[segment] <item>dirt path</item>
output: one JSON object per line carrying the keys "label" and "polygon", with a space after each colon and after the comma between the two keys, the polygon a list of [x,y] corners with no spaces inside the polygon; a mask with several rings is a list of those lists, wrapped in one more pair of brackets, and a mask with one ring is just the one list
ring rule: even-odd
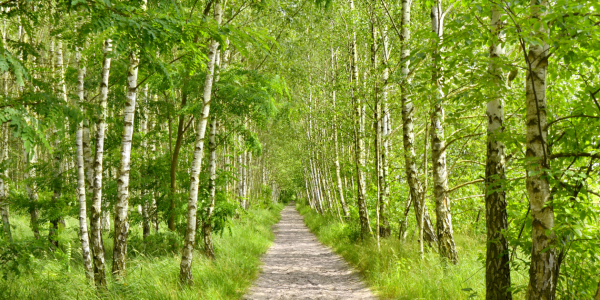
{"label": "dirt path", "polygon": [[257,281],[244,299],[250,300],[277,299],[377,299],[341,257],[320,243],[304,224],[302,216],[297,212],[293,206],[287,206],[281,213],[281,220],[275,227],[275,238],[274,243],[263,258],[263,269]]}

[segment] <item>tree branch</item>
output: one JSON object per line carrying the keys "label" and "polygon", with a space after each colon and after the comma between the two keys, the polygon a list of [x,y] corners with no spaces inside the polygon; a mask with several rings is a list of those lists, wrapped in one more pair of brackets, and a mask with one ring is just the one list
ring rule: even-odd
{"label": "tree branch", "polygon": [[600,159],[600,154],[596,154],[583,152],[577,153],[570,152],[567,152],[563,153],[558,153],[552,154],[548,157],[551,159],[567,157],[589,157],[597,159]]}
{"label": "tree branch", "polygon": [[580,114],[582,115],[573,115],[555,119],[555,120],[550,122],[546,125],[546,129],[547,129],[552,125],[557,122],[567,119],[574,118],[590,118],[599,119],[600,117],[600,116],[596,116],[586,115]]}
{"label": "tree branch", "polygon": [[458,189],[467,185],[473,184],[486,181],[483,179],[477,179],[475,180],[461,184],[452,188],[447,191],[448,194]]}
{"label": "tree branch", "polygon": [[453,143],[461,139],[466,138],[477,136],[484,135],[484,133],[476,133],[478,134],[473,134],[459,137],[452,140],[447,143],[440,151],[444,151]]}

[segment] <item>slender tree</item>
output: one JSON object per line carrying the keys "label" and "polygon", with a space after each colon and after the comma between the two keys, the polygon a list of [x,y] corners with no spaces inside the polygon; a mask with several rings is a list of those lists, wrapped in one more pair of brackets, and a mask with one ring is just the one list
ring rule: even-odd
{"label": "slender tree", "polygon": [[432,30],[435,34],[437,39],[434,40],[432,56],[433,62],[432,71],[433,95],[432,99],[431,130],[431,143],[432,163],[434,195],[436,204],[436,226],[439,250],[441,257],[447,259],[452,263],[456,264],[459,260],[454,241],[449,199],[447,194],[448,186],[446,159],[446,147],[444,131],[444,122],[445,114],[443,104],[443,86],[440,56],[440,44],[443,37],[444,23],[444,18],[446,14],[442,9],[442,5],[441,0],[436,0],[431,10]]}
{"label": "slender tree", "polygon": [[[492,100],[488,102],[486,112],[488,120],[487,135],[486,180],[486,193],[485,197],[486,211],[487,244],[486,253],[486,300],[512,299],[508,250],[508,242],[504,233],[508,230],[506,193],[503,187],[505,179],[505,146],[499,136],[503,130],[504,123],[503,100],[501,95],[492,92]],[[493,43],[490,47],[490,58],[489,71],[494,83],[492,87],[493,90],[501,90],[503,82],[502,77],[502,72],[499,61],[504,54],[504,48],[505,36],[503,18],[504,13],[497,3],[491,1],[491,23]]]}
{"label": "slender tree", "polygon": [[547,139],[548,133],[546,87],[546,78],[548,66],[549,52],[549,46],[546,42],[548,35],[548,27],[542,19],[546,14],[549,3],[545,0],[531,0],[530,5],[530,13],[532,21],[539,24],[538,29],[533,32],[535,40],[531,42],[525,59],[527,64],[526,87],[526,143],[527,173],[526,186],[529,197],[532,220],[532,239],[530,275],[526,298],[550,300],[555,299],[559,262],[555,246],[556,237],[552,230],[554,226],[554,209],[551,203],[551,193],[549,180],[547,172],[549,168]]}
{"label": "slender tree", "polygon": [[96,124],[97,128],[96,135],[94,163],[93,165],[94,173],[93,183],[94,187],[93,192],[92,205],[90,221],[90,239],[92,247],[94,270],[94,280],[97,287],[106,287],[105,254],[102,235],[102,197],[103,175],[103,162],[107,112],[107,103],[109,87],[108,85],[111,62],[112,42],[109,38],[104,41],[104,55],[102,67],[100,87],[100,113]]}
{"label": "slender tree", "polygon": [[[93,280],[93,269],[91,259],[89,241],[87,222],[86,191],[86,183],[83,142],[83,120],[78,125],[76,135],[76,140],[77,154],[76,158],[77,166],[77,194],[79,205],[79,237],[82,247],[82,254],[86,276],[89,280]],[[79,47],[76,53],[76,58],[78,66],[77,92],[80,104],[84,102],[84,82],[86,71],[86,69],[82,60],[82,56]]]}
{"label": "slender tree", "polygon": [[[196,230],[196,221],[197,205],[199,182],[199,175],[204,153],[204,140],[209,116],[213,82],[215,69],[215,65],[219,43],[218,41],[213,39],[210,43],[207,66],[207,69],[203,92],[203,108],[196,127],[196,140],[194,144],[194,152],[191,171],[190,189],[188,203],[187,224],[180,270],[180,281],[187,283],[191,283],[193,279],[191,270]],[[222,11],[220,0],[215,0],[214,5],[214,16],[217,24],[221,24]]]}
{"label": "slender tree", "polygon": [[[364,168],[366,164],[365,159],[365,143],[364,139],[365,129],[365,105],[361,99],[358,88],[358,60],[356,36],[356,32],[354,29],[354,16],[352,19],[352,29],[350,45],[352,92],[352,99],[354,108],[355,128],[355,162],[356,168],[357,198],[361,229],[361,235],[363,238],[372,233],[369,221],[366,200],[366,181]],[[350,13],[354,14],[354,2],[351,0],[349,2]]]}

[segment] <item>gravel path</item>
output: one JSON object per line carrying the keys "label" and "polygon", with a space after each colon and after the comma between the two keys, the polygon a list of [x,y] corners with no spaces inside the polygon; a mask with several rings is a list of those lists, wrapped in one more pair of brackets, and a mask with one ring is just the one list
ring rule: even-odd
{"label": "gravel path", "polygon": [[281,213],[281,220],[275,227],[275,238],[274,243],[263,258],[263,268],[258,280],[244,299],[248,300],[281,299],[377,299],[342,258],[320,243],[304,224],[302,216],[297,212],[293,206],[287,206]]}

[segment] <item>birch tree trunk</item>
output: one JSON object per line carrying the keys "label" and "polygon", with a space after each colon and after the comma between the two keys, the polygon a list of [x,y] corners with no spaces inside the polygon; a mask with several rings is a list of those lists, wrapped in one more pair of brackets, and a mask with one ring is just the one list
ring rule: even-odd
{"label": "birch tree trunk", "polygon": [[[374,100],[373,115],[374,119],[373,123],[374,135],[374,155],[376,179],[376,186],[377,190],[376,197],[376,238],[378,250],[380,250],[380,239],[382,227],[380,226],[381,216],[380,206],[381,202],[381,182],[382,178],[381,151],[381,108],[379,102],[379,88],[378,86],[379,82],[375,79],[374,86],[374,91],[373,95]],[[372,40],[371,47],[371,59],[372,63],[371,72],[371,76],[375,75],[378,66],[377,55],[377,31],[373,14],[371,14],[370,20]]]}
{"label": "birch tree trunk", "polygon": [[27,167],[27,171],[24,173],[24,177],[31,181],[26,183],[26,189],[27,193],[30,203],[30,220],[31,226],[34,236],[36,240],[40,238],[39,227],[39,217],[38,204],[39,196],[37,190],[37,186],[35,182],[36,172],[35,166],[34,166],[37,162],[37,147],[34,145],[29,153],[25,149],[24,155],[25,163]]}
{"label": "birch tree trunk", "polygon": [[[140,130],[143,137],[141,143],[141,147],[144,152],[143,157],[148,160],[148,148],[147,136],[148,112],[148,85],[146,84],[143,90],[143,102],[141,106],[142,117],[140,120]],[[142,216],[143,220],[142,223],[143,239],[147,238],[150,234],[150,225],[151,221],[149,212],[151,203],[148,200],[147,190],[146,190],[145,186],[142,186],[140,192],[142,200]]]}
{"label": "birch tree trunk", "polygon": [[[503,97],[493,92],[490,96],[493,100],[488,102],[486,112],[488,119],[487,133],[486,180],[486,191],[485,195],[486,211],[487,244],[486,251],[486,300],[512,300],[511,286],[508,241],[502,232],[508,230],[506,193],[502,184],[506,180],[505,171],[505,145],[497,136],[503,132],[504,121],[503,104]],[[496,2],[491,2],[491,26],[493,38],[493,42],[490,48],[490,61],[489,70],[494,84],[492,89],[497,90],[502,88],[503,81],[499,58],[504,55],[504,45],[505,40],[504,23],[502,19],[504,14],[502,9]]]}
{"label": "birch tree trunk", "polygon": [[237,156],[237,178],[238,176],[237,188],[238,200],[241,207],[244,208],[245,204],[243,196],[243,158],[242,160],[243,150],[242,137],[238,135],[238,141],[240,145],[239,153]]}
{"label": "birch tree trunk", "polygon": [[[55,147],[54,164],[56,169],[55,180],[53,188],[54,189],[52,199],[53,204],[56,205],[62,194],[63,174],[64,168],[62,160],[62,155],[60,147],[60,143],[61,139],[58,135],[58,130],[54,128]],[[67,98],[66,85],[64,77],[63,59],[62,42],[59,35],[59,39],[56,46],[56,58],[55,67],[58,72],[58,79],[59,83],[58,92],[58,97],[62,99],[65,104],[67,104]],[[50,220],[50,226],[48,236],[49,242],[57,248],[60,244],[56,238],[59,229],[59,225],[65,225],[62,216],[52,216]]]}
{"label": "birch tree trunk", "polygon": [[438,39],[434,41],[433,56],[432,80],[433,86],[433,103],[431,119],[431,140],[433,183],[434,193],[436,205],[436,224],[438,243],[440,256],[447,259],[455,265],[458,261],[458,256],[454,241],[449,199],[447,193],[448,188],[447,179],[446,152],[444,129],[444,116],[442,82],[441,68],[439,58],[439,49],[441,41],[443,37],[443,21],[444,17],[441,5],[441,0],[437,0],[431,9],[432,29]]}
{"label": "birch tree trunk", "polygon": [[94,160],[92,153],[91,146],[91,141],[90,126],[89,121],[87,118],[83,120],[82,144],[86,177],[86,190],[89,192],[93,190],[94,170],[93,166]]}
{"label": "birch tree trunk", "polygon": [[211,219],[215,206],[215,201],[216,187],[215,183],[216,175],[216,142],[215,137],[218,124],[215,117],[213,115],[209,128],[209,150],[210,154],[209,161],[209,181],[208,186],[209,202],[206,208],[206,219],[202,223],[202,230],[204,241],[204,248],[205,254],[209,259],[214,259],[215,257],[212,239],[212,230]]}
{"label": "birch tree trunk", "polygon": [[100,90],[100,115],[98,116],[96,138],[96,147],[94,159],[94,175],[93,182],[94,186],[93,193],[90,226],[91,233],[90,238],[93,252],[94,274],[94,280],[97,287],[106,287],[105,261],[105,257],[102,233],[102,195],[103,173],[103,159],[107,112],[107,105],[109,76],[111,60],[110,55],[112,51],[112,41],[108,38],[104,43],[104,54],[101,77]]}
{"label": "birch tree trunk", "polygon": [[[403,124],[403,140],[405,163],[407,182],[409,186],[410,196],[413,203],[418,226],[424,228],[425,236],[426,241],[431,244],[437,241],[424,200],[422,185],[418,177],[418,172],[416,160],[414,126],[415,110],[414,105],[409,96],[408,88],[410,84],[409,71],[409,65],[410,49],[408,45],[410,38],[410,34],[411,0],[402,0],[401,37],[401,61],[404,61],[401,68],[401,73],[404,81],[401,85],[402,118]],[[420,215],[422,207],[424,211],[424,221],[422,225]]]}
{"label": "birch tree trunk", "polygon": [[[8,186],[5,181],[8,177],[8,168],[0,175],[0,212],[4,233],[8,240],[12,242],[13,241],[12,236],[10,225],[9,216],[9,205],[7,201],[8,197]],[[9,128],[8,123],[2,124],[2,141],[1,158],[0,162],[5,162],[8,158],[8,144]]]}
{"label": "birch tree trunk", "polygon": [[131,161],[131,153],[137,92],[137,79],[139,60],[133,51],[130,55],[130,60],[128,70],[128,83],[126,101],[124,112],[120,165],[118,174],[117,187],[117,201],[115,206],[114,227],[114,239],[112,274],[117,279],[125,278],[126,274],[127,244],[127,239],[129,227],[128,217],[129,205],[129,180]]}
{"label": "birch tree trunk", "polygon": [[[338,126],[336,117],[337,113],[334,113],[333,125],[334,145],[335,158],[334,161],[336,176],[336,180],[338,193],[340,197],[340,201],[345,219],[349,220],[350,216],[348,207],[344,198],[344,191],[342,183],[341,174],[340,162],[339,157],[339,152],[338,133],[337,126]],[[332,95],[334,111],[335,111],[336,94],[334,90]]]}
{"label": "birch tree trunk", "polygon": [[[356,39],[356,32],[354,28],[354,24],[352,24],[351,57],[352,98],[354,107],[355,123],[355,156],[357,176],[356,178],[357,186],[357,199],[359,211],[361,230],[361,237],[364,238],[372,233],[369,221],[366,200],[366,180],[364,172],[365,164],[364,120],[365,108],[363,101],[361,101],[358,91],[358,61]],[[350,0],[349,4],[351,13],[354,13],[354,5],[353,0]]]}
{"label": "birch tree trunk", "polygon": [[526,298],[531,300],[535,299],[548,300],[555,299],[556,284],[558,277],[558,259],[555,246],[556,242],[556,237],[552,230],[554,226],[554,214],[548,177],[545,170],[549,169],[547,141],[548,130],[547,124],[546,76],[548,67],[549,47],[545,41],[548,36],[547,24],[541,20],[546,13],[548,2],[544,0],[531,0],[531,16],[532,22],[540,22],[541,26],[534,33],[535,43],[531,43],[526,58],[528,66],[526,81],[526,145],[527,173],[526,186],[529,197],[532,220],[532,246],[529,283]]}
{"label": "birch tree trunk", "polygon": [[404,241],[406,240],[407,231],[408,223],[408,214],[410,210],[410,206],[412,202],[411,194],[409,192],[408,197],[408,198],[405,204],[405,207],[402,221],[400,222],[399,233],[399,237],[398,235],[399,240]]}
{"label": "birch tree trunk", "polygon": [[[84,160],[83,137],[83,121],[78,124],[76,135],[77,157],[76,155],[77,165],[77,196],[79,204],[79,237],[82,247],[82,254],[84,266],[84,270],[88,279],[93,281],[93,269],[91,259],[87,224],[86,191],[86,180]],[[76,58],[78,66],[77,91],[80,103],[84,103],[84,82],[86,71],[86,69],[82,62],[80,50],[78,47],[76,54]]]}
{"label": "birch tree trunk", "polygon": [[[193,280],[191,269],[192,266],[193,252],[195,241],[197,204],[199,183],[199,177],[204,151],[204,142],[206,127],[209,117],[213,80],[215,65],[219,43],[217,40],[212,40],[209,50],[206,76],[203,93],[203,109],[196,128],[197,131],[193,159],[191,169],[190,189],[188,203],[187,226],[186,233],[184,237],[184,244],[180,269],[180,280],[185,283],[191,284]],[[214,4],[214,15],[217,22],[220,26],[222,13],[220,0],[216,0]]]}
{"label": "birch tree trunk", "polygon": [[382,77],[381,109],[380,134],[380,169],[380,193],[379,198],[380,222],[379,233],[381,237],[389,237],[391,234],[391,229],[388,218],[389,192],[389,186],[388,179],[389,171],[388,162],[389,142],[388,137],[389,133],[389,113],[387,101],[388,96],[387,87],[389,77],[388,58],[388,43],[387,32],[383,30],[382,35],[383,46],[382,57],[383,57],[382,62],[384,66]]}

